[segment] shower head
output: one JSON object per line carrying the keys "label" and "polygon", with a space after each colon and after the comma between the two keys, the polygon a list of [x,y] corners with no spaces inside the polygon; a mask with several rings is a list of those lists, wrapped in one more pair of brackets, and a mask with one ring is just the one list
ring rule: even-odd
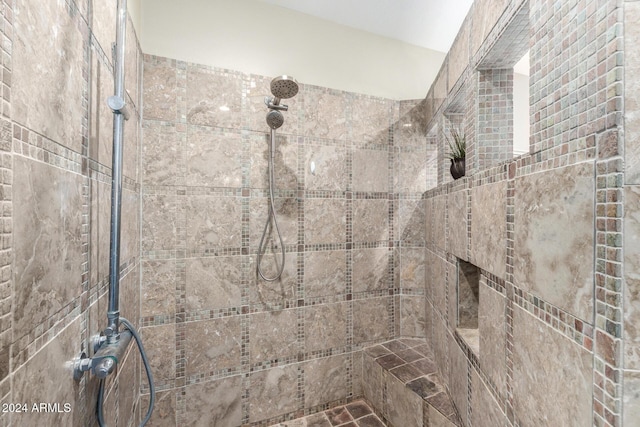
{"label": "shower head", "polygon": [[294,78],[286,75],[281,76],[277,77],[272,80],[270,86],[271,91],[274,97],[273,104],[278,105],[280,100],[294,97],[298,92],[299,88],[298,84]]}
{"label": "shower head", "polygon": [[281,112],[280,112],[276,110],[271,110],[267,113],[266,120],[266,121],[269,127],[274,130],[282,126],[284,122],[284,117]]}

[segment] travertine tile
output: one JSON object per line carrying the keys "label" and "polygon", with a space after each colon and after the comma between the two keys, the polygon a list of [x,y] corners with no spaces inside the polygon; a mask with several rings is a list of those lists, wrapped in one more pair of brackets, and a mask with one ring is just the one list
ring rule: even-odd
{"label": "travertine tile", "polygon": [[242,153],[242,138],[239,132],[224,132],[201,126],[189,126],[187,132],[187,140],[185,153],[186,169],[186,185],[191,186],[226,187],[239,188],[242,184],[242,171],[241,167]]}
{"label": "travertine tile", "polygon": [[376,290],[380,290],[387,289],[389,277],[388,271],[389,265],[389,250],[386,248],[375,248],[373,249],[356,249],[352,250],[352,288],[354,293]]}
{"label": "travertine tile", "polygon": [[298,352],[297,329],[291,326],[297,324],[297,309],[284,310],[255,313],[250,314],[249,334],[250,338],[249,351],[251,363],[297,356]]}
{"label": "travertine tile", "polygon": [[[174,426],[176,422],[176,393],[173,389],[169,391],[159,391],[156,393],[153,413],[149,421],[146,425],[150,427],[170,426]],[[145,416],[149,403],[149,394],[141,394],[140,399],[141,417]]]}
{"label": "travertine tile", "polygon": [[305,147],[305,162],[303,166],[304,171],[305,187],[308,190],[327,190],[340,191],[346,189],[347,179],[347,164],[346,149],[342,147],[319,145],[311,145],[307,144]]}
{"label": "travertine tile", "polygon": [[176,122],[178,118],[177,106],[178,102],[177,71],[175,60],[164,58],[156,58],[147,56],[145,57],[143,77],[144,87],[143,95],[144,105],[144,118],[147,120],[159,120],[171,122]]}
{"label": "travertine tile", "polygon": [[[296,244],[298,240],[298,203],[296,197],[275,197],[274,201],[277,225],[281,236],[285,245]],[[249,202],[249,238],[251,247],[256,249],[259,245],[268,217],[270,206],[270,202],[268,197],[252,197]],[[277,246],[279,252],[280,248],[280,241],[275,231],[271,230],[265,238],[269,243],[272,239]],[[267,247],[272,247],[270,242]]]}
{"label": "travertine tile", "polygon": [[395,202],[396,206],[400,205],[394,216],[394,240],[399,238],[406,246],[423,246],[426,240],[425,231],[425,224],[426,220],[424,200],[401,200]]}
{"label": "travertine tile", "polygon": [[166,349],[176,349],[176,329],[174,324],[168,324],[159,326],[143,327],[141,331],[146,353],[147,351],[153,377],[157,385],[168,384],[176,378],[176,360],[175,353]]}
{"label": "travertine tile", "polygon": [[82,290],[83,257],[83,205],[85,201],[82,194],[83,178],[79,175],[19,156],[14,156],[13,188],[13,232],[14,256],[13,277],[14,285],[13,308],[13,333],[16,340],[27,334],[75,298],[79,297]]}
{"label": "travertine tile", "polygon": [[624,350],[625,354],[624,359],[625,368],[639,370],[640,366],[640,265],[637,254],[640,250],[640,206],[640,186],[625,186],[624,195],[625,204],[629,207],[624,211],[624,257],[625,267],[624,272],[625,276],[624,297],[624,333],[625,341]]}
{"label": "travertine tile", "polygon": [[400,287],[407,289],[424,289],[425,283],[425,254],[424,248],[401,248],[400,275]]}
{"label": "travertine tile", "polygon": [[142,280],[140,285],[141,299],[141,305],[140,309],[142,317],[158,315],[171,315],[175,313],[176,274],[176,265],[175,260],[160,260],[156,261],[144,261],[141,263],[142,267]]}
{"label": "travertine tile", "polygon": [[495,426],[506,425],[507,422],[506,417],[500,405],[495,399],[486,385],[481,379],[475,370],[471,368],[471,385],[472,389],[471,398],[471,425],[488,426]]}
{"label": "travertine tile", "polygon": [[389,419],[394,426],[423,426],[423,418],[422,399],[416,394],[405,386],[406,385],[388,372],[383,371],[383,380],[387,389],[384,413]]}
{"label": "travertine tile", "polygon": [[389,143],[389,129],[391,124],[392,110],[394,103],[387,99],[377,98],[361,95],[355,95],[351,102],[351,134],[350,139],[353,140],[358,147],[365,147],[369,145],[381,145]]}
{"label": "travertine tile", "polygon": [[446,274],[446,263],[442,258],[431,251],[427,250],[425,259],[427,274],[426,279],[427,295],[431,295],[431,298],[434,305],[442,314],[446,314],[447,310],[446,299],[445,300],[447,283]]}
{"label": "travertine tile", "polygon": [[389,302],[389,297],[382,297],[378,298],[372,298],[365,300],[357,300],[353,302],[353,344],[378,341],[388,339],[390,335],[388,327],[389,319],[389,315],[387,307]]}
{"label": "travertine tile", "polygon": [[111,189],[108,184],[97,180],[91,180],[91,239],[91,284],[95,284],[109,276],[109,261],[108,256],[102,256],[109,253],[110,237]]}
{"label": "travertine tile", "polygon": [[433,205],[432,216],[426,218],[432,223],[433,233],[433,243],[442,250],[445,250],[447,244],[445,232],[447,202],[447,196],[443,195],[441,196],[436,196],[433,200]]}
{"label": "travertine tile", "polygon": [[307,361],[303,363],[305,376],[304,380],[305,402],[305,407],[311,407],[345,398],[349,394],[346,385],[346,381],[348,365],[348,358],[344,355],[339,355]]}
{"label": "travertine tile", "polygon": [[468,197],[469,191],[466,189],[450,193],[447,200],[449,209],[448,214],[449,227],[448,228],[448,248],[449,252],[464,260],[467,260],[467,251],[469,246],[468,225]]}
{"label": "travertine tile", "polygon": [[[281,277],[277,280],[273,281],[264,281],[258,276],[257,269],[257,257],[251,256],[249,261],[249,299],[251,304],[256,304],[271,307],[280,308],[284,307],[285,302],[292,302],[297,294],[297,255],[293,253],[286,253],[285,262]],[[282,265],[281,254],[275,255],[267,254],[262,257],[261,268],[263,274],[270,278],[276,277],[277,271],[277,266]]]}
{"label": "travertine tile", "polygon": [[312,199],[306,198],[305,203],[304,211],[305,216],[304,225],[305,229],[304,234],[306,244],[333,243],[341,243],[346,241],[346,204],[345,200],[339,199]]}
{"label": "travertine tile", "polygon": [[214,127],[239,129],[241,122],[242,91],[243,75],[238,72],[222,72],[211,67],[188,64],[186,72],[186,96],[187,120],[188,124]]}
{"label": "travertine tile", "polygon": [[422,193],[427,190],[428,160],[426,152],[422,151],[416,152],[400,152],[397,154],[399,158],[399,167],[394,178],[397,182],[395,191],[402,192]]}
{"label": "travertine tile", "polygon": [[423,296],[401,296],[400,303],[400,335],[412,337],[425,337],[425,304]]}
{"label": "travertine tile", "polygon": [[305,86],[302,92],[302,100],[304,104],[304,112],[303,131],[305,136],[344,141],[348,134],[348,129],[346,119],[346,109],[349,103],[346,97],[342,94],[336,94],[313,87]]}
{"label": "travertine tile", "polygon": [[592,425],[593,358],[591,353],[574,342],[542,323],[532,315],[515,305],[514,309],[513,330],[514,347],[513,354],[513,390],[515,415],[523,427],[545,425]]}
{"label": "travertine tile", "polygon": [[634,23],[640,21],[640,6],[637,2],[627,1],[624,5],[624,53],[625,57],[624,66],[625,81],[624,86],[624,105],[625,153],[625,183],[630,184],[640,184],[640,148],[634,143],[640,135],[640,83],[636,77],[640,71],[640,33]]}
{"label": "travertine tile", "polygon": [[239,366],[241,353],[240,335],[240,316],[233,316],[185,323],[185,342],[186,374],[190,375],[205,374],[212,371],[233,368]]}
{"label": "travertine tile", "polygon": [[376,150],[354,149],[353,156],[352,172],[353,182],[352,189],[355,191],[378,192],[389,192],[389,187],[388,177],[389,171],[389,153],[386,151]]}
{"label": "travertine tile", "polygon": [[92,5],[92,16],[93,18],[91,30],[95,37],[103,52],[105,52],[108,59],[111,61],[111,54],[112,44],[115,43],[116,35],[117,13],[117,0],[90,0]]}
{"label": "travertine tile", "polygon": [[480,294],[480,302],[478,310],[478,327],[480,343],[479,359],[484,371],[497,387],[500,393],[506,394],[506,299],[504,295],[489,287],[481,283],[479,288]]}
{"label": "travertine tile", "polygon": [[468,425],[467,415],[468,409],[468,372],[469,368],[466,356],[456,341],[448,339],[450,364],[449,379],[447,383],[452,399],[463,418],[464,424]]}
{"label": "travertine tile", "polygon": [[448,53],[448,83],[450,87],[453,87],[466,68],[469,64],[469,41],[471,26],[471,19],[465,19],[461,26],[453,43]]}
{"label": "travertine tile", "polygon": [[177,196],[168,194],[142,194],[142,232],[141,245],[143,251],[168,250],[172,250],[176,248],[177,240],[176,232],[177,226]]}
{"label": "travertine tile", "polygon": [[482,43],[490,32],[508,4],[510,0],[479,0],[474,3],[471,12],[472,16],[471,21],[471,37],[470,41],[471,47],[471,56],[475,55]]}
{"label": "travertine tile", "polygon": [[[274,182],[276,190],[296,190],[298,185],[298,155],[299,145],[295,136],[285,135],[277,132],[276,137],[274,169]],[[251,188],[259,188],[268,189],[269,185],[270,141],[269,135],[253,134],[250,137],[251,150],[250,159],[250,176]]]}
{"label": "travertine tile", "polygon": [[514,275],[515,285],[524,289],[584,320],[591,321],[593,304],[594,204],[594,176],[593,163],[582,163],[563,168],[521,177],[515,179],[515,236]]}
{"label": "travertine tile", "polygon": [[279,415],[294,412],[297,408],[298,372],[298,364],[269,369],[264,371],[254,372],[250,374],[249,412],[249,418],[250,422],[255,422],[275,417]]}
{"label": "travertine tile", "polygon": [[113,130],[113,114],[107,104],[106,99],[113,94],[113,78],[107,66],[101,62],[95,53],[92,57],[91,89],[93,94],[90,104],[90,127],[89,148],[88,153],[90,158],[97,161],[101,164],[111,166],[112,160]]}
{"label": "travertine tile", "polygon": [[199,310],[209,310],[222,308],[237,307],[241,306],[241,289],[242,277],[240,256],[225,256],[223,257],[197,258],[187,259],[185,263],[186,267],[186,284],[185,288],[186,306],[186,311]]}
{"label": "travertine tile", "polygon": [[[470,253],[471,262],[481,268],[492,273],[501,278],[505,278],[506,272],[506,181],[474,187],[471,191],[471,234]],[[457,224],[450,224],[450,229],[460,226]]]}
{"label": "travertine tile", "polygon": [[305,297],[310,298],[343,294],[346,290],[346,254],[344,250],[336,251],[316,251],[304,253],[304,285]]}
{"label": "travertine tile", "polygon": [[623,420],[622,427],[632,427],[640,417],[640,371],[629,371],[624,371],[623,392]]}
{"label": "travertine tile", "polygon": [[383,199],[357,199],[353,201],[353,242],[370,242],[387,241],[389,238],[389,214],[388,201]]}
{"label": "travertine tile", "polygon": [[318,351],[323,349],[338,348],[342,347],[346,345],[346,303],[337,303],[333,304],[322,304],[304,308],[305,336],[305,352],[311,352]]}
{"label": "travertine tile", "polygon": [[235,376],[186,386],[184,399],[186,403],[186,409],[183,420],[186,425],[198,427],[206,427],[214,425],[218,427],[235,427],[242,424],[242,376]]}
{"label": "travertine tile", "polygon": [[[11,49],[11,112],[13,120],[81,154],[84,137],[81,117],[85,117],[84,95],[85,85],[85,51],[83,45],[85,37],[80,29],[87,24],[77,16],[71,16],[64,2],[41,2],[33,0],[20,0],[15,3],[13,13],[13,45],[21,48]],[[51,28],[56,28],[57,37],[52,37]]]}
{"label": "travertine tile", "polygon": [[198,195],[186,196],[186,216],[187,250],[194,251],[201,253],[208,249],[219,247],[241,247],[241,198],[233,197]]}

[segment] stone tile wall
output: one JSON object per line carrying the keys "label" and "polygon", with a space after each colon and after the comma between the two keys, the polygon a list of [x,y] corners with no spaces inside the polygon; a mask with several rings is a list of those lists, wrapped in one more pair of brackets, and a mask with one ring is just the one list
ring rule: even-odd
{"label": "stone tile wall", "polygon": [[[256,278],[257,249],[268,213],[268,130],[263,100],[269,93],[270,78],[146,55],[144,62],[144,106],[142,157],[142,320],[162,406],[154,420],[170,426],[215,416],[216,425],[268,425],[361,397],[359,351],[364,345],[401,335],[424,337],[424,222],[423,191],[436,184],[434,175],[426,175],[437,151],[425,141],[424,105],[419,101],[393,101],[302,84],[298,96],[282,101],[289,106],[283,126],[277,131],[275,170],[277,219],[286,249],[286,262],[282,278],[272,283]],[[263,269],[271,276],[281,256],[270,251],[263,257]],[[225,387],[228,391],[221,401],[213,390]]]}
{"label": "stone tile wall", "polygon": [[[63,366],[84,351],[90,353],[90,336],[106,328],[108,275],[112,115],[106,104],[106,97],[113,94],[111,45],[115,37],[116,0],[43,2],[19,0],[2,2],[0,6],[2,42],[2,115],[0,119],[0,167],[2,171],[2,256],[0,288],[0,399],[2,403],[26,403],[30,409],[25,413],[1,411],[0,425],[53,425],[94,426],[98,381],[87,374],[77,383]],[[139,319],[139,182],[138,178],[139,124],[139,48],[136,35],[129,21],[127,34],[126,87],[133,114],[125,126],[125,151],[123,197],[121,314],[136,324]],[[140,369],[137,354],[131,345],[131,350],[115,375],[107,381],[105,408],[111,425],[125,425],[137,419]],[[34,403],[60,404],[61,411],[42,413],[31,411]]]}
{"label": "stone tile wall", "polygon": [[[638,401],[637,366],[633,365],[636,337],[634,325],[636,229],[635,212],[638,208],[633,180],[634,148],[628,137],[637,114],[634,101],[623,102],[623,97],[633,97],[635,85],[629,78],[636,64],[635,27],[630,23],[638,2],[550,1],[528,0],[497,3],[475,2],[458,36],[468,34],[471,53],[469,61],[460,65],[461,54],[450,52],[426,99],[433,102],[426,134],[436,136],[438,148],[446,147],[442,131],[453,112],[462,112],[468,139],[467,176],[454,184],[440,173],[437,187],[425,194],[425,206],[435,214],[426,216],[426,336],[434,348],[435,358],[466,425],[633,425]],[[510,85],[507,70],[511,66],[531,47],[531,147],[529,153],[510,161],[511,154]],[[481,270],[478,321],[479,350],[473,348],[466,329],[463,336],[456,330],[457,258],[477,265]]]}

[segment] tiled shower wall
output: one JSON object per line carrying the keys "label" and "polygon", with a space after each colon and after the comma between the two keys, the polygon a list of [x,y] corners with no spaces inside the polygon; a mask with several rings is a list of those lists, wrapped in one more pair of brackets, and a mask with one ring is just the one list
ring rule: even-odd
{"label": "tiled shower wall", "polygon": [[[401,335],[424,336],[423,193],[436,179],[426,174],[436,150],[426,145],[421,102],[399,102],[302,84],[298,96],[282,101],[290,106],[283,126],[278,131],[275,168],[277,218],[287,252],[283,278],[271,283],[256,278],[256,251],[267,216],[268,190],[268,133],[264,97],[269,94],[270,77],[251,75],[146,55],[144,62],[144,104],[142,170],[142,288],[141,317],[159,391],[157,421],[163,425],[184,425],[202,420],[217,425],[264,424],[302,415],[361,395],[358,351],[365,344]],[[269,275],[274,274],[274,257],[268,253],[262,266]]]}
{"label": "tiled shower wall", "polygon": [[[464,111],[468,143],[467,176],[455,183],[441,174],[437,187],[425,194],[427,289],[427,339],[433,344],[436,360],[466,426],[506,425],[511,426],[563,425],[636,426],[638,418],[637,314],[638,197],[637,182],[637,84],[631,80],[638,65],[638,1],[477,1],[473,6],[426,99],[430,136],[447,127],[449,114]],[[531,144],[528,153],[511,161],[510,130],[512,116],[510,69],[530,49],[530,104]],[[460,305],[467,304],[459,287],[459,261],[469,262],[480,269],[477,315],[479,351],[457,331]],[[444,137],[437,142],[444,149]]]}
{"label": "tiled shower wall", "polygon": [[[0,290],[0,399],[3,404],[26,403],[28,411],[19,413],[8,407],[0,413],[0,425],[54,425],[87,426],[94,424],[98,382],[87,374],[78,383],[64,364],[89,349],[89,337],[106,327],[109,232],[112,116],[106,105],[106,97],[113,94],[111,71],[111,44],[115,39],[116,1],[62,1],[9,0],[1,2],[2,66],[1,168],[2,172],[2,272]],[[139,320],[139,184],[138,180],[139,122],[139,47],[133,27],[128,24],[126,84],[133,113],[125,128],[125,148],[123,209],[121,313],[133,322]],[[137,356],[134,349],[120,366],[117,375],[107,381],[106,419],[109,425],[127,425],[138,418],[135,408],[139,393]],[[59,404],[60,412],[33,412],[31,405],[42,403]]]}

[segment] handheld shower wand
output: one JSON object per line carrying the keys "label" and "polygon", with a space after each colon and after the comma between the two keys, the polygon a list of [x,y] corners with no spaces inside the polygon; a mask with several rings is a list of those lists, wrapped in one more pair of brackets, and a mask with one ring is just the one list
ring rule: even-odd
{"label": "handheld shower wand", "polygon": [[[285,261],[285,248],[276,217],[274,197],[275,185],[274,173],[276,130],[284,124],[284,117],[281,111],[288,111],[288,106],[280,104],[281,99],[291,98],[297,94],[299,89],[298,83],[291,76],[283,75],[272,80],[270,87],[273,97],[265,97],[265,103],[269,109],[265,120],[270,128],[270,150],[268,170],[269,180],[269,208],[267,220],[265,224],[258,248],[257,255],[257,266],[256,270],[259,277],[266,281],[275,281],[281,277],[284,269]],[[280,243],[282,261],[277,267],[276,275],[271,277],[267,276],[262,270],[262,258],[266,250],[266,238],[269,228],[275,229],[277,235]]]}

